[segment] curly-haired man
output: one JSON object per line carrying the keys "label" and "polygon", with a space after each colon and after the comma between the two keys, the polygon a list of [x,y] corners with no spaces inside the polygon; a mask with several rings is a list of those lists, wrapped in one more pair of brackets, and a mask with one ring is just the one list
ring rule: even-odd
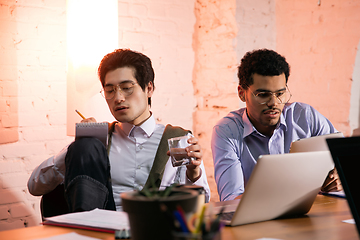
{"label": "curly-haired man", "polygon": [[[240,198],[244,191],[257,159],[260,155],[289,153],[291,142],[298,139],[337,132],[331,122],[309,105],[297,102],[290,103],[291,94],[287,84],[290,73],[290,68],[284,57],[272,50],[261,49],[249,52],[245,54],[238,69],[239,84],[238,89],[238,95],[241,100],[246,103],[246,107],[229,113],[214,126],[211,143],[215,172],[215,178],[221,201]],[[329,174],[322,187],[322,191],[335,191],[343,189],[334,169]]]}

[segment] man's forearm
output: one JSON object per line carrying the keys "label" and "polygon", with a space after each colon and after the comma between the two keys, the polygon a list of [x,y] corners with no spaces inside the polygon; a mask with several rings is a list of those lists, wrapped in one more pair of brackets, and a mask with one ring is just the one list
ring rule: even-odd
{"label": "man's forearm", "polygon": [[200,166],[195,167],[197,168],[191,169],[187,168],[186,174],[189,180],[194,183],[195,182],[201,177],[202,173]]}

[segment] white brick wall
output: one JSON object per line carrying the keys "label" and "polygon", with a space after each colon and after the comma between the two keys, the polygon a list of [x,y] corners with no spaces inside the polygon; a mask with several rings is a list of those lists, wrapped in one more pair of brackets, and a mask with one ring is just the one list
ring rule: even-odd
{"label": "white brick wall", "polygon": [[189,129],[193,129],[192,114],[196,105],[193,93],[192,78],[194,62],[194,52],[192,46],[193,33],[195,21],[194,8],[195,1],[191,0],[181,1],[172,0],[166,1],[118,1],[119,17],[119,47],[127,47],[142,52],[149,56],[152,60],[155,71],[155,92],[152,98],[152,111],[159,122],[165,124],[170,123],[174,125],[179,125]]}
{"label": "white brick wall", "polygon": [[[0,230],[38,225],[40,221],[39,206],[39,198],[31,196],[28,192],[26,184],[32,170],[41,162],[58,151],[71,140],[65,133],[66,99],[66,67],[65,44],[66,37],[65,32],[66,28],[65,1],[50,0],[44,1],[9,0],[0,2],[0,10],[0,139],[9,143],[0,144]],[[16,130],[17,140],[6,136],[12,129]]]}
{"label": "white brick wall", "polygon": [[[237,81],[235,74],[238,61],[245,51],[260,47],[275,48],[279,31],[286,37],[286,27],[294,27],[285,23],[285,31],[281,24],[275,25],[275,9],[285,16],[283,4],[294,4],[290,1],[276,0],[267,1],[219,0],[118,0],[119,46],[133,49],[145,53],[152,59],[156,77],[155,83],[156,89],[153,98],[152,110],[159,123],[169,123],[193,130],[200,139],[204,154],[204,161],[212,193],[212,201],[218,200],[214,178],[210,146],[211,130],[216,121],[239,105],[236,89]],[[35,167],[62,148],[73,139],[66,136],[66,0],[0,0],[0,231],[4,230],[37,225],[41,220],[39,206],[39,197],[30,196],[26,186],[28,178]],[[296,51],[303,51],[304,45],[292,48],[292,38],[287,52],[296,55]],[[303,63],[299,63],[292,69],[301,68]]]}

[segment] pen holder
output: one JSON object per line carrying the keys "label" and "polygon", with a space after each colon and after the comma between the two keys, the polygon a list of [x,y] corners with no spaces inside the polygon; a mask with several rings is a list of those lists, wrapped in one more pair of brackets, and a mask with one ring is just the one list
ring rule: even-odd
{"label": "pen holder", "polygon": [[197,212],[197,213],[200,217],[200,214],[204,204],[205,204],[205,191],[203,187],[198,185],[180,185],[176,186],[177,189],[194,190],[198,192],[199,193],[198,197]]}
{"label": "pen holder", "polygon": [[199,234],[188,233],[180,232],[173,232],[172,235],[172,240],[221,240],[221,231],[216,231],[218,232],[212,232],[205,235]]}
{"label": "pen holder", "polygon": [[183,209],[185,214],[192,214],[196,212],[198,192],[193,190],[173,189],[169,196],[156,198],[147,197],[140,195],[138,191],[129,192],[125,192],[121,194],[123,210],[128,213],[131,235],[131,239],[136,240],[148,239],[167,240],[172,239],[172,231],[174,231],[173,220],[173,213],[179,205]]}

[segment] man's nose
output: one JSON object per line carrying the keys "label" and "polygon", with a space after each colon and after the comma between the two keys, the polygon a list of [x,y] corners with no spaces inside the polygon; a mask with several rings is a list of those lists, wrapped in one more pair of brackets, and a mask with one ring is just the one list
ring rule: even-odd
{"label": "man's nose", "polygon": [[125,100],[125,96],[124,95],[119,88],[116,88],[115,94],[114,96],[114,100],[117,102],[121,102]]}
{"label": "man's nose", "polygon": [[268,106],[273,106],[279,103],[279,99],[274,95],[276,94],[272,94],[268,102],[267,103]]}

